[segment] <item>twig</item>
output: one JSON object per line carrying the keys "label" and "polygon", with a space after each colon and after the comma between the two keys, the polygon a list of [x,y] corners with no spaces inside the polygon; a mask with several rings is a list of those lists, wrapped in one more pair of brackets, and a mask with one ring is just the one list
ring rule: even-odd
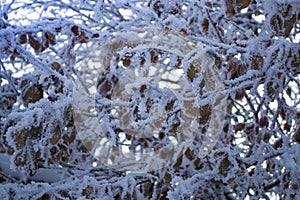
{"label": "twig", "polygon": [[269,190],[274,187],[280,184],[280,180],[278,179],[276,180],[272,183],[268,185],[264,186],[264,190]]}
{"label": "twig", "polygon": [[220,34],[216,26],[216,24],[212,19],[209,13],[208,9],[205,9],[209,20],[213,26],[218,37],[220,41],[220,42],[224,43],[223,39],[222,39]]}
{"label": "twig", "polygon": [[1,171],[0,170],[0,175],[5,178],[12,182],[16,182],[18,181],[14,178],[7,175]]}
{"label": "twig", "polygon": [[13,89],[15,93],[19,95],[19,94],[14,84],[11,79],[11,76],[8,74],[6,69],[1,59],[0,58],[0,63],[2,68],[3,68],[6,78],[8,81],[10,85]]}

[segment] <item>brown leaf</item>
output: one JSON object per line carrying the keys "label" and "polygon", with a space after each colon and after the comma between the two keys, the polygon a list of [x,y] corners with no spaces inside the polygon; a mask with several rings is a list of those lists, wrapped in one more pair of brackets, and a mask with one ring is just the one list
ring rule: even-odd
{"label": "brown leaf", "polygon": [[55,45],[56,43],[56,39],[54,34],[50,32],[45,32],[45,36],[48,41],[49,41],[51,45]]}
{"label": "brown leaf", "polygon": [[42,197],[37,198],[37,200],[50,200],[51,198],[51,196],[47,193],[46,193],[41,196]]}
{"label": "brown leaf", "polygon": [[239,77],[243,75],[247,72],[247,67],[245,63],[235,58],[231,58],[228,62],[228,68],[227,77],[230,79],[234,79]]}
{"label": "brown leaf", "polygon": [[248,172],[249,176],[252,176],[254,174],[255,170],[255,168],[253,168]]}
{"label": "brown leaf", "polygon": [[284,24],[284,20],[281,14],[280,13],[276,13],[278,14],[275,14],[272,16],[270,21],[271,27],[273,30],[274,32],[275,30],[276,35],[282,35],[283,28]]}
{"label": "brown leaf", "polygon": [[191,64],[187,71],[187,77],[188,77],[190,81],[193,81],[195,77],[196,73],[195,67],[192,65]]}
{"label": "brown leaf", "polygon": [[236,100],[240,100],[244,98],[245,92],[240,90],[236,92],[235,97]]}
{"label": "brown leaf", "polygon": [[287,37],[289,36],[292,29],[293,28],[296,21],[296,14],[293,14],[291,18],[290,19],[286,19],[284,22],[284,28],[285,28],[284,32],[284,36]]}
{"label": "brown leaf", "polygon": [[151,52],[150,50],[151,62],[153,63],[157,63],[159,58],[158,55],[158,53],[156,51],[152,50]]}
{"label": "brown leaf", "polygon": [[279,87],[278,83],[274,83],[276,84],[274,86],[273,81],[271,81],[267,83],[266,92],[267,96],[273,101],[276,95],[277,91]]}
{"label": "brown leaf", "polygon": [[79,42],[80,43],[86,43],[89,41],[89,37],[87,36],[86,36],[85,32],[81,31],[79,37],[78,35],[77,39]]}
{"label": "brown leaf", "polygon": [[53,134],[49,141],[52,145],[54,145],[58,143],[61,138],[61,129],[59,125],[57,124],[55,128],[55,130],[53,130]]}
{"label": "brown leaf", "polygon": [[161,140],[163,140],[165,137],[165,133],[163,132],[159,132],[158,138]]}
{"label": "brown leaf", "polygon": [[283,143],[283,139],[281,138],[282,139],[278,139],[274,144],[274,147],[277,151],[277,149],[282,147]]}
{"label": "brown leaf", "polygon": [[190,149],[189,147],[185,152],[185,156],[190,160],[193,160],[194,156],[191,150]]}
{"label": "brown leaf", "polygon": [[209,120],[211,116],[211,113],[212,109],[211,105],[207,104],[208,105],[201,106],[199,112],[200,116],[199,114],[199,123],[202,124],[206,124]]}
{"label": "brown leaf", "polygon": [[174,169],[179,169],[182,163],[183,156],[181,154],[177,159],[175,164],[173,166]]}
{"label": "brown leaf", "polygon": [[198,157],[197,157],[194,162],[194,166],[196,170],[197,169],[201,167],[201,159]]}
{"label": "brown leaf", "polygon": [[154,185],[154,183],[153,182],[149,182],[145,184],[144,183],[143,189],[143,193],[145,196],[150,198],[152,193],[153,193]]}
{"label": "brown leaf", "polygon": [[208,34],[209,26],[209,20],[206,18],[204,18],[201,25],[202,25],[202,28],[205,34]]}
{"label": "brown leaf", "polygon": [[233,0],[225,0],[226,8],[226,13],[227,17],[232,18],[230,17],[234,16],[235,13],[234,4]]}
{"label": "brown leaf", "polygon": [[186,29],[181,29],[180,32],[181,33],[185,36],[188,36],[188,33]]}
{"label": "brown leaf", "polygon": [[234,130],[237,131],[241,131],[245,128],[245,124],[241,123],[234,125]]}
{"label": "brown leaf", "polygon": [[193,16],[189,21],[189,25],[191,25],[195,22],[195,18]]}
{"label": "brown leaf", "polygon": [[75,25],[73,26],[72,26],[71,30],[77,37],[79,34],[79,27]]}
{"label": "brown leaf", "polygon": [[131,134],[125,133],[125,137],[127,140],[131,140],[132,137]]}
{"label": "brown leaf", "polygon": [[285,120],[286,116],[286,112],[285,112],[284,108],[281,108],[279,113],[283,120]]}
{"label": "brown leaf", "polygon": [[267,127],[269,124],[268,118],[264,116],[263,118],[262,116],[259,122],[260,127]]}
{"label": "brown leaf", "polygon": [[12,134],[12,137],[14,141],[15,145],[17,149],[23,149],[25,147],[27,138],[30,133],[29,134],[29,130],[25,129],[21,129],[23,130],[18,130],[18,131]]}
{"label": "brown leaf", "polygon": [[30,103],[34,103],[38,101],[42,98],[43,98],[43,91],[42,86],[34,84],[35,85],[30,86],[23,91],[23,93],[22,97],[24,105],[26,106]]}
{"label": "brown leaf", "polygon": [[287,123],[285,123],[284,126],[284,130],[290,131],[291,127],[291,125]]}
{"label": "brown leaf", "polygon": [[16,166],[24,166],[26,163],[26,159],[27,161],[26,157],[27,156],[21,153],[18,153],[15,157],[14,162]]}
{"label": "brown leaf", "polygon": [[64,75],[64,73],[61,66],[58,62],[55,61],[51,64],[52,68],[53,69],[63,75]]}
{"label": "brown leaf", "polygon": [[122,64],[123,62],[123,66],[127,67],[130,66],[131,62],[130,58],[124,58]]}
{"label": "brown leaf", "polygon": [[262,69],[264,62],[264,58],[262,56],[258,55],[254,55],[252,58],[251,63],[251,68],[257,70]]}
{"label": "brown leaf", "polygon": [[225,0],[226,8],[226,13],[227,17],[231,17],[235,15],[235,14],[240,12],[243,9],[249,6],[252,0]]}
{"label": "brown leaf", "polygon": [[271,17],[270,23],[271,27],[277,36],[283,36],[288,37],[296,21],[296,13],[291,13],[292,11],[292,6],[290,5],[280,4],[278,7],[279,12],[275,14]]}
{"label": "brown leaf", "polygon": [[98,86],[97,84],[98,91],[101,95],[105,97],[110,99],[111,97],[112,92],[113,88],[117,82],[118,80],[118,78],[117,77],[113,75],[111,78],[107,77],[101,77],[98,81]]}
{"label": "brown leaf", "polygon": [[20,44],[24,44],[27,43],[27,35],[25,34],[21,34],[19,40]]}
{"label": "brown leaf", "polygon": [[288,86],[286,90],[287,95],[291,98],[292,92],[292,90],[290,86]]}
{"label": "brown leaf", "polygon": [[100,34],[99,36],[99,33],[94,33],[92,36],[92,38],[99,38]]}
{"label": "brown leaf", "polygon": [[179,68],[181,66],[182,62],[182,58],[178,57],[177,56],[177,60],[175,61],[177,61],[175,65],[174,63],[174,66],[171,67]]}
{"label": "brown leaf", "polygon": [[82,195],[86,197],[87,198],[92,198],[90,197],[94,191],[93,187],[89,185],[84,189],[82,191]]}
{"label": "brown leaf", "polygon": [[27,35],[29,36],[29,43],[32,48],[37,52],[41,51],[42,47],[42,46],[38,39],[36,38],[31,34]]}
{"label": "brown leaf", "polygon": [[271,134],[267,133],[265,133],[264,136],[263,140],[265,141],[263,142],[268,142],[271,137]]}
{"label": "brown leaf", "polygon": [[226,156],[221,162],[219,166],[219,173],[223,175],[226,175],[232,165],[228,158],[228,156]]}
{"label": "brown leaf", "polygon": [[236,0],[236,4],[235,7],[236,11],[240,12],[241,10],[249,6],[252,0]]}

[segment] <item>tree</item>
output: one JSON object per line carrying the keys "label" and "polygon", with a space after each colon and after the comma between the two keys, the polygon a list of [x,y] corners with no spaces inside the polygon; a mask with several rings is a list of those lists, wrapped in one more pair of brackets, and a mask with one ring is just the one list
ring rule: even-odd
{"label": "tree", "polygon": [[[202,0],[171,1],[167,0],[128,1],[86,0],[80,1],[70,0],[21,2],[13,0],[1,3],[0,34],[0,159],[0,194],[7,199],[173,199],[256,199],[263,198],[298,199],[300,195],[300,147],[300,104],[300,47],[299,43],[300,29],[299,16],[300,5],[297,1],[227,0],[206,1]],[[155,167],[146,162],[152,159]],[[136,157],[125,157],[126,152]]]}

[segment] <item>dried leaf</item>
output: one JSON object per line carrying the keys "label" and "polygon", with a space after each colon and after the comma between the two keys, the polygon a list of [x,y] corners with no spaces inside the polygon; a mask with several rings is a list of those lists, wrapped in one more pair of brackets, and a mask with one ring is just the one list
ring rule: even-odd
{"label": "dried leaf", "polygon": [[29,36],[29,43],[32,48],[37,52],[41,51],[42,47],[42,46],[38,39],[36,38],[31,34],[27,35]]}
{"label": "dried leaf", "polygon": [[236,92],[235,97],[236,100],[242,100],[244,98],[245,92],[240,90]]}
{"label": "dried leaf", "polygon": [[209,20],[206,18],[204,18],[201,25],[202,25],[202,28],[205,34],[208,34],[209,26]]}
{"label": "dried leaf", "polygon": [[73,26],[72,26],[71,30],[77,37],[79,34],[79,27],[75,25]]}
{"label": "dried leaf", "polygon": [[24,44],[27,43],[27,35],[25,34],[21,34],[19,40],[20,44]]}
{"label": "dried leaf", "polygon": [[123,62],[123,66],[127,67],[130,66],[131,62],[130,58],[124,58],[122,64]]}
{"label": "dried leaf", "polygon": [[190,149],[189,147],[185,152],[185,156],[190,160],[193,160],[194,156],[191,150]]}
{"label": "dried leaf", "polygon": [[79,37],[78,35],[77,39],[79,42],[80,43],[87,43],[89,41],[89,37],[85,35],[87,34],[86,33],[82,31],[81,30]]}
{"label": "dried leaf", "polygon": [[151,62],[153,63],[157,63],[158,61],[158,57],[159,59],[157,51],[152,50],[151,52],[150,50]]}
{"label": "dried leaf", "polygon": [[45,35],[46,39],[50,42],[51,45],[55,45],[56,43],[56,39],[54,34],[50,32],[46,32]]}
{"label": "dried leaf", "polygon": [[236,0],[235,3],[236,3],[235,8],[236,6],[235,10],[238,12],[239,12],[243,9],[249,6],[252,0]]}
{"label": "dried leaf", "polygon": [[192,65],[191,64],[187,71],[187,76],[191,82],[192,81],[193,81],[196,75],[196,71],[194,66]]}
{"label": "dried leaf", "polygon": [[245,128],[245,124],[241,123],[240,123],[236,125],[234,125],[234,130],[237,131],[241,131]]}
{"label": "dried leaf", "polygon": [[254,55],[252,58],[251,63],[251,68],[257,70],[258,70],[262,69],[264,62],[264,58],[262,56],[258,55]]}
{"label": "dried leaf", "polygon": [[277,151],[277,149],[282,147],[283,143],[283,139],[281,138],[274,143],[274,147]]}
{"label": "dried leaf", "polygon": [[30,86],[23,91],[23,93],[22,97],[24,105],[26,106],[30,103],[34,103],[38,101],[42,98],[43,98],[43,90],[41,85],[37,85],[35,84],[31,86]]}
{"label": "dried leaf", "polygon": [[268,127],[269,123],[269,121],[267,117],[265,115],[263,118],[262,116],[259,122],[260,127]]}
{"label": "dried leaf", "polygon": [[58,62],[54,62],[51,64],[52,68],[53,69],[63,75],[64,75],[64,73],[61,66]]}
{"label": "dried leaf", "polygon": [[92,198],[90,197],[94,191],[93,187],[89,185],[84,189],[82,191],[82,195],[86,197],[87,198]]}
{"label": "dried leaf", "polygon": [[18,131],[12,134],[12,137],[16,146],[17,149],[23,149],[25,147],[27,138],[30,133],[29,134],[29,130],[25,129],[21,129],[23,130],[18,130]]}
{"label": "dried leaf", "polygon": [[227,0],[225,1],[226,9],[226,13],[227,17],[231,17],[235,15],[235,14],[240,12],[243,9],[249,6],[252,0]]}
{"label": "dried leaf", "polygon": [[284,126],[284,130],[290,131],[291,129],[291,125],[289,123],[285,123]]}
{"label": "dried leaf", "polygon": [[188,33],[186,29],[181,29],[180,32],[181,33],[185,36],[188,36]]}
{"label": "dried leaf", "polygon": [[227,77],[230,79],[234,79],[239,77],[243,75],[247,72],[247,67],[245,63],[241,61],[236,59],[237,58],[231,58],[228,62],[228,68]]}
{"label": "dried leaf", "polygon": [[255,170],[255,168],[253,168],[248,172],[249,176],[252,176],[254,174]]}
{"label": "dried leaf", "polygon": [[99,36],[99,33],[94,33],[92,36],[92,38],[99,38],[100,34]]}
{"label": "dried leaf", "polygon": [[271,17],[270,24],[272,29],[275,33],[275,35],[279,36],[283,36],[288,37],[296,21],[296,13],[291,13],[292,11],[292,6],[290,5],[281,4],[277,7],[279,7],[279,12],[275,14]]}
{"label": "dried leaf", "polygon": [[235,15],[234,4],[233,0],[225,0],[226,8],[226,13],[227,17],[231,18],[231,17]]}
{"label": "dried leaf", "polygon": [[228,156],[226,156],[221,162],[219,166],[219,173],[223,175],[226,175],[232,165],[228,158]]}

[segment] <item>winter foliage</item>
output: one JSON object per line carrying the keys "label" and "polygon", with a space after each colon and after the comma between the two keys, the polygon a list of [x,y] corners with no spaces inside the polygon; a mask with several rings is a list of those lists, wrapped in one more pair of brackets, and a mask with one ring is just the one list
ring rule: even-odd
{"label": "winter foliage", "polygon": [[300,199],[300,194],[300,12],[300,2],[292,0],[145,0],[64,0],[50,1],[3,0],[0,9],[0,199],[276,199]]}

